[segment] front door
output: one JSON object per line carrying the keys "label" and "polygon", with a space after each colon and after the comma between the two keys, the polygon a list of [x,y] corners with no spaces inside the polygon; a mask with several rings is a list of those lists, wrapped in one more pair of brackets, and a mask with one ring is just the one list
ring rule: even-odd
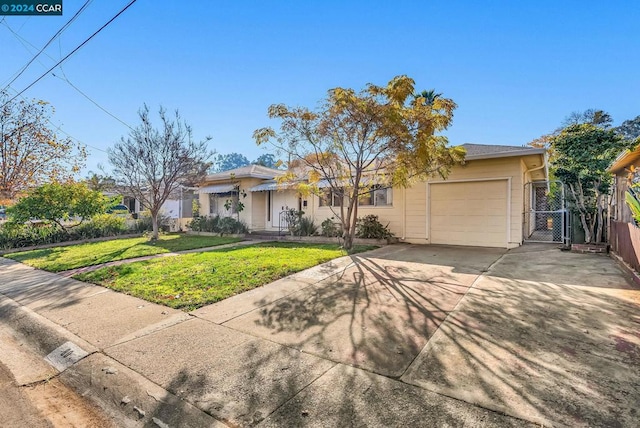
{"label": "front door", "polygon": [[274,229],[279,229],[279,223],[280,213],[294,207],[290,206],[290,201],[289,201],[285,192],[270,191],[271,204],[270,222],[267,223]]}

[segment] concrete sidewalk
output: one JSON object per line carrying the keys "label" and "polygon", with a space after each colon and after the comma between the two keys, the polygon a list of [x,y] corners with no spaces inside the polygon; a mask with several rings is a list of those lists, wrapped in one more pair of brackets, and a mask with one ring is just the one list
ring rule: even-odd
{"label": "concrete sidewalk", "polygon": [[[536,426],[541,423],[562,426],[636,426],[640,378],[640,291],[631,289],[619,269],[606,257],[562,253],[547,246],[527,246],[508,252],[492,249],[394,245],[359,255],[341,258],[187,314],[0,258],[0,339],[3,343],[0,358],[25,384],[54,375],[101,405],[122,426]],[[43,360],[47,354],[57,369]]]}

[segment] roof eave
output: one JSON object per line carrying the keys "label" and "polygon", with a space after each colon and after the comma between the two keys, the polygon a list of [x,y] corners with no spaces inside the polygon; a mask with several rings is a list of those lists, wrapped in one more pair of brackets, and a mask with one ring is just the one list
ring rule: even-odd
{"label": "roof eave", "polygon": [[206,176],[204,181],[215,181],[226,180],[247,178],[270,179],[274,179],[277,175],[267,174],[261,174],[251,173],[249,174],[238,174],[231,177],[231,174],[214,174]]}
{"label": "roof eave", "polygon": [[519,157],[531,155],[544,155],[547,151],[544,149],[537,149],[534,148],[520,151],[514,151],[494,153],[490,153],[475,155],[467,155],[464,160],[477,160],[497,158],[514,157]]}
{"label": "roof eave", "polygon": [[640,145],[633,150],[626,150],[621,153],[614,161],[609,168],[609,172],[615,174],[625,169],[639,159],[640,159]]}

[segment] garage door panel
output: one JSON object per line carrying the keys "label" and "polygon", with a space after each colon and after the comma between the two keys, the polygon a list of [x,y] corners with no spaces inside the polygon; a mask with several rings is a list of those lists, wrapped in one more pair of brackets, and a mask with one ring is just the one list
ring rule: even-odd
{"label": "garage door panel", "polygon": [[465,211],[465,200],[455,200],[453,201],[441,201],[443,202],[434,208],[433,206],[432,215],[437,216],[451,216]]}
{"label": "garage door panel", "polygon": [[430,184],[429,220],[430,238],[431,243],[442,244],[506,247],[507,243],[507,180],[493,180],[491,181],[443,183]]}

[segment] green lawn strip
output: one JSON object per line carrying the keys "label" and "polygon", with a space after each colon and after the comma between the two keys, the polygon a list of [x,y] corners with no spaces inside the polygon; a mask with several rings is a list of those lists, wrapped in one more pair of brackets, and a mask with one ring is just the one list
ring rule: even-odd
{"label": "green lawn strip", "polygon": [[[124,265],[105,267],[92,272],[78,274],[73,278],[97,284],[153,302],[175,308],[191,310],[266,284],[291,274],[347,254],[336,245],[323,245],[279,242],[259,244],[250,246],[222,249],[204,253],[186,254],[169,258],[163,258],[131,263]],[[375,248],[371,246],[357,246],[351,253],[365,251]]]}
{"label": "green lawn strip", "polygon": [[153,242],[144,237],[138,238],[117,239],[106,241],[29,251],[10,254],[4,256],[33,267],[53,272],[59,272],[77,268],[100,264],[112,261],[128,259],[138,257],[227,244],[242,241],[238,238],[209,236],[183,235],[162,235],[158,241]]}

